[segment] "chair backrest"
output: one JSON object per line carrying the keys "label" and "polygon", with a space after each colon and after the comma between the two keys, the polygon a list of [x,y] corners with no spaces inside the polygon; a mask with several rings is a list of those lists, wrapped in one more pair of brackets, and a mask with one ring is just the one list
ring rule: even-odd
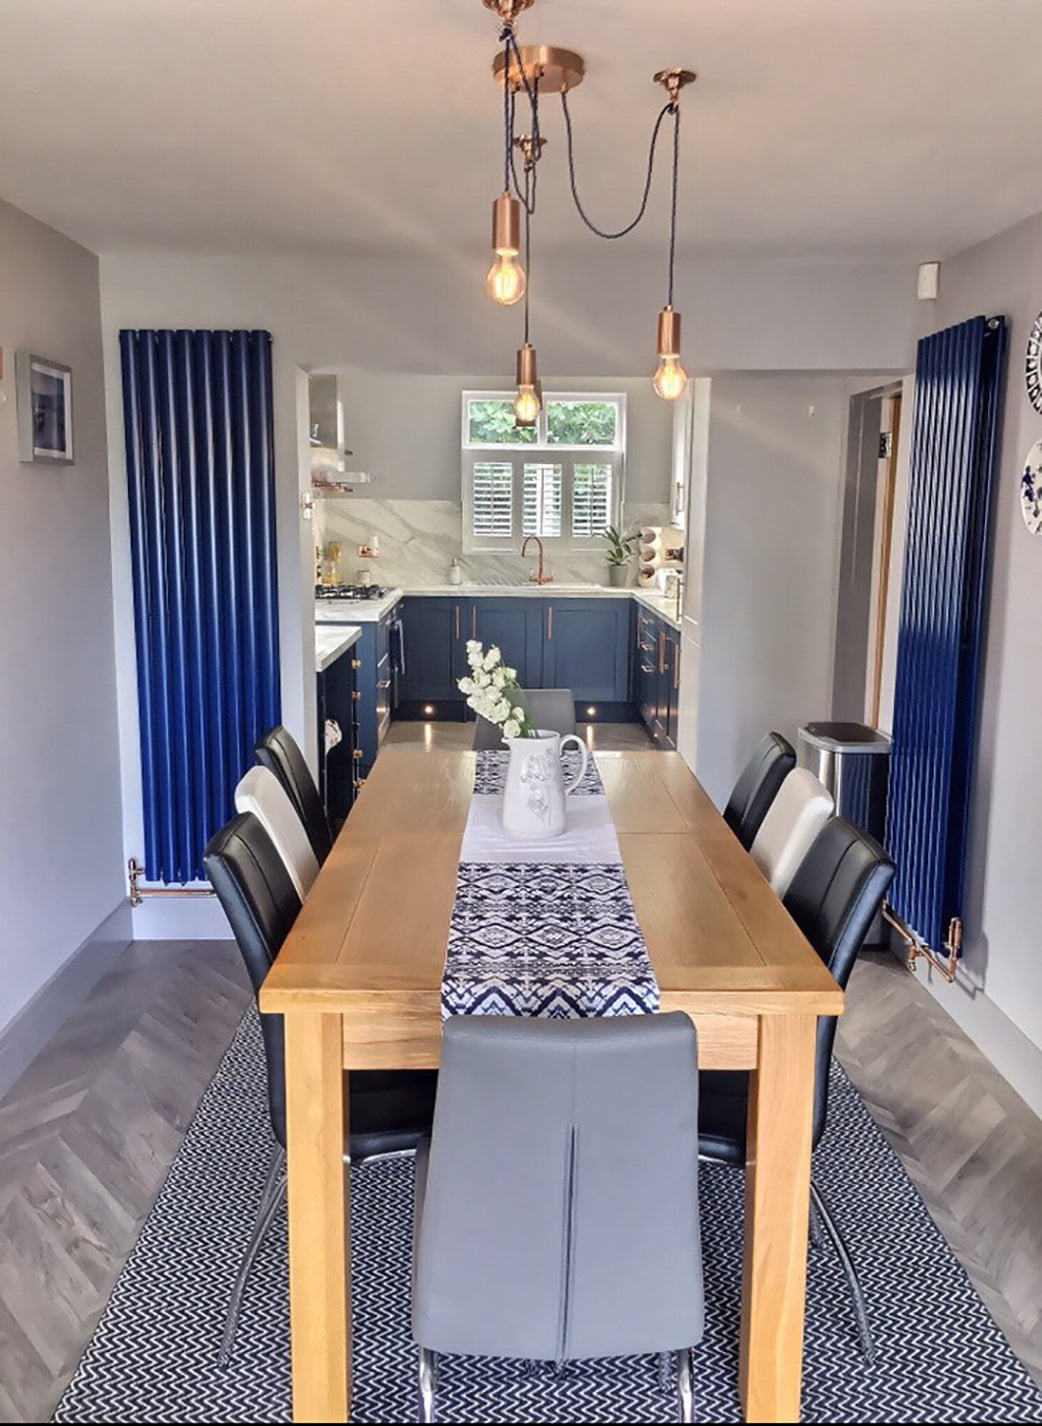
{"label": "chair backrest", "polygon": [[694,1345],[701,1337],[703,1306],[697,1187],[697,1039],[686,1015],[672,1014],[577,1020],[465,1016],[446,1021],[429,1162],[422,1183],[413,1301],[414,1336],[418,1344],[436,1351],[553,1360],[658,1352]]}
{"label": "chair backrest", "polygon": [[[282,858],[259,819],[250,813],[236,815],[212,838],[204,853],[204,867],[230,924],[256,996],[300,911],[301,903]],[[284,1024],[282,1015],[260,1015],[265,1045],[271,1125],[277,1141],[285,1147],[285,1072]]]}
{"label": "chair backrest", "polygon": [[324,863],[332,844],[328,819],[317,787],[298,744],[284,727],[280,725],[263,736],[257,743],[254,750],[257,763],[273,772],[287,792],[304,826],[319,866]]}
{"label": "chair backrest", "polygon": [[[840,985],[845,988],[864,939],[883,902],[896,868],[893,862],[875,841],[837,815],[829,819],[802,860],[784,898],[785,906]],[[818,1022],[814,1144],[821,1138],[826,1120],[830,1060],[837,1027],[836,1017],[821,1017]]]}
{"label": "chair backrest", "polygon": [[285,789],[274,774],[265,767],[255,766],[247,771],[235,789],[235,805],[238,813],[250,812],[259,819],[284,861],[298,895],[303,902],[318,873],[319,866],[303,824]]}
{"label": "chair backrest", "polygon": [[796,754],[790,743],[777,732],[771,732],[760,743],[739,777],[724,812],[724,818],[746,849],[750,848],[766,814],[783,782],[796,763]]}
{"label": "chair backrest", "polygon": [[[522,691],[519,700],[537,727],[556,732],[562,735],[574,734],[576,730],[575,703],[572,691],[568,689],[536,689]],[[503,748],[501,730],[484,718],[478,717],[476,724],[473,746],[475,750]]]}
{"label": "chair backrest", "polygon": [[807,768],[794,768],[785,779],[766,813],[750,850],[751,856],[779,896],[784,897],[794,875],[820,831],[834,811],[833,797]]}

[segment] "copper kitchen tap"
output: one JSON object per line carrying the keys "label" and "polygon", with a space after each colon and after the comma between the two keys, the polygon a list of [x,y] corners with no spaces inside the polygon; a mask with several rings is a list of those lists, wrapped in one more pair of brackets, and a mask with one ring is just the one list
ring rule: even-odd
{"label": "copper kitchen tap", "polygon": [[531,534],[525,537],[521,549],[521,558],[525,557],[529,541],[534,540],[538,547],[539,557],[537,572],[531,575],[531,580],[538,585],[544,585],[552,582],[552,576],[544,573],[544,548],[542,540],[537,535]]}

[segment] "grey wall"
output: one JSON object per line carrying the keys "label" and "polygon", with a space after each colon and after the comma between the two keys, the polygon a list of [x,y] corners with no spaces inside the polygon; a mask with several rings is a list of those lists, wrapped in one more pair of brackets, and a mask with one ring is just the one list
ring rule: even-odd
{"label": "grey wall", "polygon": [[710,407],[696,771],[711,795],[722,806],[754,744],[771,728],[794,740],[798,724],[828,715],[830,707],[843,453],[849,384],[844,376],[767,374],[754,376],[725,375],[713,379]]}
{"label": "grey wall", "polygon": [[[1020,514],[1019,481],[1025,453],[1042,436],[1042,417],[1031,408],[1023,378],[1025,345],[1031,323],[1042,308],[1042,214],[944,263],[934,325],[938,329],[977,314],[1006,314],[1011,320],[1008,374],[995,513],[994,551],[965,934],[966,985],[943,995],[945,1004],[962,1014],[970,1014],[969,999],[977,989],[1035,1045],[1042,1048],[1042,923],[1038,901],[1039,850],[1042,845],[1042,764],[1038,756],[1037,726],[1042,703],[1042,640],[1039,633],[1039,612],[1042,608],[1042,538],[1029,534]],[[1037,1104],[1042,1100],[1042,1086],[1036,1077]]]}
{"label": "grey wall", "polygon": [[[6,204],[0,203],[0,339],[6,357],[0,409],[0,789],[0,1027],[10,1020],[115,909],[123,896],[119,748],[117,738],[107,460],[97,259],[86,250]],[[18,463],[14,355],[20,347],[72,366],[76,463],[71,468]]]}
{"label": "grey wall", "polygon": [[[349,464],[354,468],[371,470],[377,478],[366,493],[377,499],[429,499],[459,501],[461,497],[461,393],[465,390],[512,389],[502,375],[414,375],[352,370],[343,373],[346,443],[354,453]],[[630,502],[668,502],[672,447],[672,409],[656,395],[646,377],[560,376],[542,374],[544,390],[624,392],[627,397],[627,448],[626,497]]]}

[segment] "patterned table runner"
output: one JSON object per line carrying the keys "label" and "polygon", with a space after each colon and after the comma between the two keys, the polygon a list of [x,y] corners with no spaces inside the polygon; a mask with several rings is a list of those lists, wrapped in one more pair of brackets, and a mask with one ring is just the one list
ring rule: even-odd
{"label": "patterned table runner", "polygon": [[[657,1012],[659,990],[634,910],[603,785],[592,757],[580,787],[568,799],[568,828],[560,837],[533,841],[511,837],[501,826],[501,801],[509,754],[499,751],[478,752],[474,794],[463,842],[441,997],[443,1015],[476,1014],[578,1017]],[[566,778],[576,771],[578,754],[565,754]]]}

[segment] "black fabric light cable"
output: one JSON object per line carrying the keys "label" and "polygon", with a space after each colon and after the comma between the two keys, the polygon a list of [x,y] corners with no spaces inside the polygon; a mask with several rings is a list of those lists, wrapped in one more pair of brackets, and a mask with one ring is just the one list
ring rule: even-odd
{"label": "black fabric light cable", "polygon": [[655,122],[650,141],[644,189],[638,212],[632,221],[617,231],[610,231],[599,228],[588,216],[581,202],[578,192],[575,165],[573,131],[566,90],[562,90],[561,97],[566,130],[568,169],[572,197],[580,217],[586,226],[596,235],[602,238],[612,240],[625,236],[638,225],[646,213],[652,182],[658,137],[663,121],[670,112],[678,113],[678,108],[671,101],[664,105]]}

